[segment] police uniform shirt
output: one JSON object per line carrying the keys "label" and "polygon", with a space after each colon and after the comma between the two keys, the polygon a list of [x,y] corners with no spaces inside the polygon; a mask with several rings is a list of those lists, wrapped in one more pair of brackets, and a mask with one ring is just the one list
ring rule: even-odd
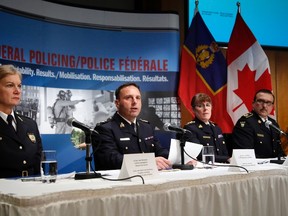
{"label": "police uniform shirt", "polygon": [[3,119],[3,115],[1,115],[0,122],[0,178],[19,177],[29,175],[36,175],[40,174],[40,161],[42,148],[42,144],[40,134],[36,122],[30,118],[14,113],[14,120],[16,123],[16,132],[11,129],[7,124],[6,120]]}
{"label": "police uniform shirt", "polygon": [[[190,131],[192,133],[185,133],[185,140],[188,141],[195,143],[201,144],[204,146],[214,146],[215,157],[215,161],[218,162],[227,162],[227,161],[229,157],[228,152],[222,132],[222,131],[219,126],[218,126],[214,123],[210,121],[207,125],[196,117],[193,121],[187,123],[184,127],[186,129]],[[197,158],[201,161],[201,152]]]}
{"label": "police uniform shirt", "polygon": [[[259,115],[253,111],[244,115],[239,119],[233,129],[232,135],[233,143],[233,149],[255,149],[255,154],[257,158],[273,158],[278,156],[278,152],[282,157],[283,151],[280,145],[280,137],[278,133],[274,130],[269,129],[265,126],[265,122],[261,119]],[[275,126],[280,127],[275,120],[269,117],[268,118]]]}
{"label": "police uniform shirt", "polygon": [[96,169],[99,170],[120,169],[122,164],[124,154],[135,153],[148,153],[153,152],[155,153],[155,157],[160,156],[168,158],[168,150],[162,147],[157,139],[154,135],[154,127],[148,122],[144,120],[137,119],[136,124],[137,129],[136,132],[132,126],[116,112],[113,117],[104,122],[102,122],[96,125],[95,130],[99,133],[99,137],[94,137],[93,140],[94,160]]}

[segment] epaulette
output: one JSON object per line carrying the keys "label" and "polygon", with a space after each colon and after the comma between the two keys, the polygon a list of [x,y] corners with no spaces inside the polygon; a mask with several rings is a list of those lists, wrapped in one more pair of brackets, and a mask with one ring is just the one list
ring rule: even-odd
{"label": "epaulette", "polygon": [[189,122],[185,125],[193,124],[197,123],[193,120]]}
{"label": "epaulette", "polygon": [[24,121],[22,120],[26,118],[27,119],[31,119],[32,121],[32,118],[21,114],[17,112],[16,111],[17,116],[20,121]]}
{"label": "epaulette", "polygon": [[249,118],[254,115],[252,114],[254,113],[249,112],[251,113],[247,113],[243,115],[245,118]]}
{"label": "epaulette", "polygon": [[102,125],[111,121],[112,119],[112,117],[109,118],[104,121],[102,121],[96,124],[96,126]]}
{"label": "epaulette", "polygon": [[138,119],[141,121],[145,123],[151,124],[150,123],[148,120],[140,119]]}

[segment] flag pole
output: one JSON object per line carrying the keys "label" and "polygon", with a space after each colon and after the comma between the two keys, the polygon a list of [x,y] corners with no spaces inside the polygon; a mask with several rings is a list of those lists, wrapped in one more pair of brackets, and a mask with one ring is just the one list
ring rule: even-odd
{"label": "flag pole", "polygon": [[199,0],[195,0],[195,4],[194,17],[198,11],[198,8]]}
{"label": "flag pole", "polygon": [[238,13],[240,14],[241,13],[240,4],[242,4],[238,1],[236,4],[238,8]]}

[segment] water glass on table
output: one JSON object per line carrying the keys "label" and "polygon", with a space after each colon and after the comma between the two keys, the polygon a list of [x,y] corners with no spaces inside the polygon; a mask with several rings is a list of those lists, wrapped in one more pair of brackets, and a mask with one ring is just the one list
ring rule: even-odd
{"label": "water glass on table", "polygon": [[44,150],[43,152],[42,150],[41,163],[41,178],[43,183],[52,183],[56,182],[57,174],[57,166],[56,151],[54,150]]}
{"label": "water glass on table", "polygon": [[213,146],[203,146],[202,151],[202,155],[203,167],[207,169],[210,168],[214,168],[211,166],[215,163],[215,159],[214,148]]}

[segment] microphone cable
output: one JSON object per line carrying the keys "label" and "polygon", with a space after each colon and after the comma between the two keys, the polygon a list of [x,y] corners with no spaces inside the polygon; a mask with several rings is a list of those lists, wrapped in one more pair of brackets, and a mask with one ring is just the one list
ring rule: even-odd
{"label": "microphone cable", "polygon": [[[139,175],[134,175],[129,177],[123,178],[113,179],[105,177],[103,176],[108,176],[108,174],[102,175],[104,174],[98,173],[96,172],[92,165],[92,158],[93,158],[95,153],[98,149],[102,142],[100,135],[99,138],[99,142],[96,148],[94,149],[93,147],[93,150],[88,159],[90,163],[90,167],[91,169],[94,173],[94,174],[104,180],[113,181],[123,181],[128,180],[134,178],[141,178],[142,184],[145,184],[145,180],[144,180],[143,176]],[[86,161],[86,158],[85,159]]]}
{"label": "microphone cable", "polygon": [[236,165],[226,164],[221,165],[219,164],[215,165],[217,164],[212,164],[206,163],[202,161],[198,160],[198,159],[191,156],[185,151],[185,148],[183,148],[184,153],[190,158],[197,161],[198,162],[203,163],[201,164],[206,164],[211,166],[212,169],[213,165],[215,167],[230,167],[239,168],[245,170],[248,174],[249,172],[245,167]]}

